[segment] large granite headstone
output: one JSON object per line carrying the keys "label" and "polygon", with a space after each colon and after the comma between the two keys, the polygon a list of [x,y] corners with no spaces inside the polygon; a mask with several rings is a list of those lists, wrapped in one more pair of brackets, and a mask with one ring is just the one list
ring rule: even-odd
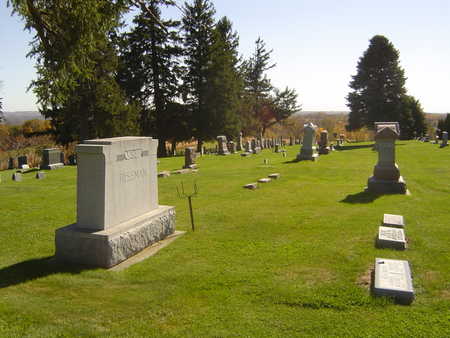
{"label": "large granite headstone", "polygon": [[108,268],[123,261],[149,246],[173,233],[175,229],[175,207],[158,205],[157,161],[156,156],[158,140],[147,137],[119,137],[106,139],[88,140],[76,147],[78,160],[77,175],[77,223],[56,230],[56,258],[59,260]]}
{"label": "large granite headstone", "polygon": [[414,291],[413,287],[410,267],[408,261],[402,260],[396,260],[380,258],[376,258],[375,263],[375,274],[373,291],[375,295],[393,297],[398,302],[404,304],[411,304],[414,299]]}
{"label": "large granite headstone", "polygon": [[217,136],[218,145],[218,149],[217,151],[218,155],[229,155],[230,153],[227,147],[227,140],[226,136]]}
{"label": "large granite headstone", "polygon": [[40,168],[41,169],[46,169],[50,170],[60,168],[64,166],[64,165],[61,161],[61,152],[59,149],[53,148],[51,149],[44,149],[43,152],[42,162]]}
{"label": "large granite headstone", "polygon": [[192,169],[197,167],[196,162],[195,164],[197,155],[194,147],[186,147],[185,150],[185,163],[183,167],[183,168],[187,168]]}
{"label": "large granite headstone", "polygon": [[406,183],[400,175],[400,171],[395,161],[395,141],[399,136],[400,131],[398,122],[376,122],[376,133],[375,137],[376,143],[376,147],[378,154],[378,162],[375,166],[373,176],[368,179],[368,191],[379,194],[392,193],[397,193],[404,194],[407,192]]}
{"label": "large granite headstone", "polygon": [[330,150],[330,148],[328,145],[328,132],[327,130],[323,130],[320,134],[319,149],[319,151],[318,151],[320,155],[329,154]]}
{"label": "large granite headstone", "polygon": [[312,123],[310,122],[304,125],[304,133],[303,144],[300,152],[297,156],[297,160],[299,161],[304,160],[310,160],[314,161],[318,158],[318,154],[316,150],[315,144],[315,140],[316,126]]}

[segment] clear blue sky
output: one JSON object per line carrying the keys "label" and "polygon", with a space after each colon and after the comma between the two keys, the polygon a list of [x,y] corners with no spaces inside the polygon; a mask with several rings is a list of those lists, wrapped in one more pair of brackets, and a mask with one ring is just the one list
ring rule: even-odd
{"label": "clear blue sky", "polygon": [[[400,61],[408,79],[406,85],[409,93],[419,99],[426,112],[450,113],[450,0],[379,0],[375,1],[361,0],[214,0],[218,17],[229,16],[240,36],[240,51],[246,58],[252,53],[257,36],[261,36],[269,48],[274,50],[272,56],[277,65],[269,74],[273,84],[279,87],[289,86],[297,90],[303,110],[347,110],[345,98],[349,91],[348,84],[352,75],[356,72],[357,61],[367,48],[369,39],[376,34],[385,35],[400,52]],[[26,88],[35,76],[34,61],[26,58],[31,36],[23,30],[23,24],[15,17],[10,17],[10,10],[6,7],[5,0],[0,0],[0,79],[3,83],[0,89],[0,95],[3,99],[5,111],[36,110],[35,98],[32,93],[26,93]]]}

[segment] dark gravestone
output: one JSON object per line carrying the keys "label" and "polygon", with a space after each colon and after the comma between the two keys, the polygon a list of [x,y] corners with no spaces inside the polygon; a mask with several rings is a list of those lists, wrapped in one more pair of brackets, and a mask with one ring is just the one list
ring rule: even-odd
{"label": "dark gravestone", "polygon": [[28,159],[26,155],[22,155],[24,156],[20,156],[17,158],[18,164],[18,166],[21,170],[23,165],[28,165]]}
{"label": "dark gravestone", "polygon": [[69,155],[68,160],[69,160],[69,164],[72,165],[76,165],[77,163],[77,159],[75,154],[71,154],[73,155]]}
{"label": "dark gravestone", "polygon": [[183,167],[183,168],[188,169],[186,168],[193,169],[197,167],[196,163],[196,159],[197,155],[195,151],[194,147],[189,147],[185,148],[185,163]]}
{"label": "dark gravestone", "polygon": [[48,170],[60,168],[64,166],[64,165],[61,161],[61,151],[58,149],[44,149],[43,152],[43,156],[42,163],[40,168],[43,169],[48,169]]}
{"label": "dark gravestone", "polygon": [[18,167],[18,162],[17,158],[10,157],[9,160],[8,165],[8,169],[17,169]]}

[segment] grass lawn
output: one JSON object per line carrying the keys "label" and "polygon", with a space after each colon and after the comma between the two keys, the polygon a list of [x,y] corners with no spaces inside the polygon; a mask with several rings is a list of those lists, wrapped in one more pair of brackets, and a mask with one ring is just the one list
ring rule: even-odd
{"label": "grass lawn", "polygon": [[[412,196],[390,195],[377,198],[362,192],[377,160],[377,155],[367,143],[347,145],[344,149],[319,158],[317,162],[289,163],[298,152],[299,146],[287,147],[288,157],[265,150],[261,154],[245,158],[237,154],[224,157],[208,155],[198,160],[200,170],[197,174],[175,175],[159,180],[159,204],[176,205],[178,229],[189,232],[153,256],[120,272],[61,265],[53,261],[55,230],[76,220],[76,168],[70,167],[48,172],[45,180],[34,180],[34,174],[25,174],[22,182],[11,182],[12,171],[1,171],[0,196],[0,337],[44,337],[99,336],[110,337],[249,336],[253,337],[324,336],[385,336],[450,337],[450,147],[440,149],[438,145],[413,141],[399,141],[397,145],[397,162]],[[376,257],[410,260],[417,299],[410,306],[395,305],[390,299],[372,297],[366,281]],[[402,214],[405,218],[409,248],[404,252],[374,248],[374,242],[383,213]],[[193,200],[197,231],[191,232],[187,200],[178,199],[176,188],[183,181],[186,187],[197,181],[199,195]],[[254,191],[246,190],[241,186],[278,171],[282,177]],[[185,161],[182,157],[161,159],[158,171],[180,169]],[[264,165],[264,158],[269,159],[269,165]]]}

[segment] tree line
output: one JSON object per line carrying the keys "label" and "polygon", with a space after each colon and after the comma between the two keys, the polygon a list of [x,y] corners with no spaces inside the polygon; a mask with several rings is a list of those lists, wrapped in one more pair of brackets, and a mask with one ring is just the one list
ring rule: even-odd
{"label": "tree line", "polygon": [[[180,7],[174,0],[48,0],[44,1],[22,0],[8,0],[8,6],[25,21],[25,28],[35,33],[29,55],[36,59],[37,79],[30,84],[37,97],[41,113],[51,121],[57,142],[64,144],[87,139],[136,134],[159,138],[158,156],[166,156],[166,141],[177,142],[196,138],[199,146],[221,134],[236,138],[240,131],[255,135],[265,134],[266,129],[300,110],[296,91],[287,87],[281,90],[273,87],[266,71],[276,66],[271,59],[271,51],[260,37],[256,40],[254,52],[247,60],[238,54],[239,37],[228,17],[217,19],[212,0],[193,0]],[[164,8],[174,6],[180,10],[181,17],[178,21],[163,17]],[[123,17],[132,10],[135,15],[131,24],[126,24]]]}

